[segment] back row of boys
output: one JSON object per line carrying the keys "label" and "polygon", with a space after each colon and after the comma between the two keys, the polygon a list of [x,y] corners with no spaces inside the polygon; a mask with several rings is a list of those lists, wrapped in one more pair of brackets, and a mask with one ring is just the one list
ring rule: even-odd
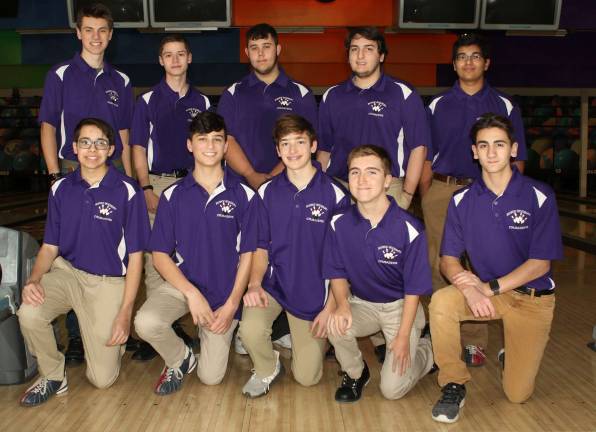
{"label": "back row of boys", "polygon": [[[414,88],[381,72],[387,51],[383,37],[375,28],[357,28],[348,33],[346,47],[353,77],[325,92],[318,112],[311,90],[289,79],[277,63],[281,50],[275,30],[264,23],[248,30],[246,53],[253,69],[249,76],[228,88],[221,97],[217,115],[207,112],[210,101],[187,84],[186,73],[191,56],[187,42],[179,36],[165,36],[158,57],[166,72],[165,80],[139,98],[133,114],[129,78],[105,64],[103,54],[113,32],[110,14],[100,7],[81,12],[76,29],[83,46],[81,55],[49,72],[40,113],[44,154],[53,180],[44,245],[25,290],[19,315],[27,343],[38,357],[42,378],[27,390],[20,403],[34,406],[67,389],[63,357],[52,344],[50,320],[72,307],[79,317],[90,381],[100,388],[111,385],[118,376],[121,348],[128,335],[144,249],[153,251],[153,264],[146,265],[148,298],[135,317],[136,332],[153,346],[167,363],[154,391],[165,395],[179,389],[185,375],[197,368],[202,383],[217,384],[225,374],[230,343],[244,304],[239,334],[256,367],[242,392],[251,397],[263,395],[284,369],[271,344],[271,324],[282,309],[287,312],[293,341],[292,372],[299,384],[312,385],[320,380],[327,334],[344,373],[335,397],[340,403],[358,400],[370,376],[355,338],[380,332],[390,346],[381,373],[381,392],[390,399],[400,398],[433,367],[433,351],[429,339],[420,336],[426,319],[417,298],[445,285],[439,271],[439,244],[443,240],[440,270],[453,285],[432,298],[431,327],[443,396],[433,409],[434,420],[455,422],[470,378],[460,357],[459,321],[500,317],[504,320],[508,362],[504,372],[504,390],[512,402],[529,398],[550,329],[554,300],[549,261],[560,257],[556,204],[549,188],[525,178],[509,162],[511,157],[525,158],[521,116],[509,99],[488,86],[483,77],[490,61],[484,41],[468,34],[454,44],[453,65],[459,79],[451,90],[433,99],[426,112]],[[189,311],[198,327],[202,346],[198,361],[170,324]],[[129,174],[128,130],[132,125],[133,160],[141,187],[104,163],[109,156]],[[420,222],[405,212],[419,183],[430,249]],[[466,348],[465,360],[473,365],[481,362],[486,341]],[[541,314],[535,329],[516,330],[515,324],[539,308]],[[143,241],[148,224],[141,215],[148,207],[150,218],[158,209],[148,247]],[[81,167],[62,179],[61,170],[77,157]],[[476,273],[464,270],[458,260],[467,251]],[[357,204],[349,208],[349,197],[331,176],[347,185]],[[87,248],[91,240],[107,258],[99,261]],[[493,263],[478,233],[490,235]],[[89,290],[99,297],[92,307],[81,300]],[[99,319],[93,308],[111,309]],[[332,295],[328,295],[325,279],[331,280]],[[431,281],[428,256],[436,273]],[[57,292],[49,303],[49,285]],[[105,288],[105,284],[119,285],[119,290]],[[472,127],[473,156],[468,135]],[[79,119],[99,116],[103,121]],[[258,190],[258,196],[240,178]],[[223,158],[231,169],[220,167]],[[481,174],[473,159],[480,160]]]}

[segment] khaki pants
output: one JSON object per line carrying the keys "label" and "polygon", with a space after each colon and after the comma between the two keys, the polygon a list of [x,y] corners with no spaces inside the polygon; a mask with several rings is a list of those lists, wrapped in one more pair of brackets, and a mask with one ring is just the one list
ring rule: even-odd
{"label": "khaki pants", "polygon": [[[244,307],[239,333],[243,344],[252,359],[256,374],[261,377],[268,377],[274,372],[276,364],[276,358],[274,354],[271,340],[272,326],[273,322],[282,311],[281,305],[268,293],[269,304],[267,308],[253,307]],[[325,353],[326,339],[315,338],[310,331],[310,326],[312,322],[300,319],[286,311],[292,339],[292,370],[294,377],[298,383],[304,386],[311,386],[317,384],[322,377],[323,361]]]}
{"label": "khaki pants", "polygon": [[[165,282],[161,276],[154,267],[151,253],[144,253],[144,264],[145,276],[144,280],[145,284],[147,297],[149,297],[150,293]],[[180,179],[173,177],[160,176],[151,174],[149,176],[150,183],[153,187],[153,191],[159,198],[164,190]],[[148,211],[150,226],[153,227],[156,214]]]}
{"label": "khaki pants", "polygon": [[[533,393],[536,378],[544,351],[549,338],[555,303],[555,295],[535,297],[511,291],[491,298],[497,314],[496,319],[502,319],[504,329],[505,367],[503,373],[503,389],[508,399],[512,402],[521,403],[528,399]],[[441,387],[450,382],[463,384],[472,379],[465,364],[461,359],[460,330],[460,321],[477,320],[473,315],[460,291],[452,285],[433,293],[430,306],[430,320],[435,360],[439,368],[438,381]]]}
{"label": "khaki pants", "polygon": [[87,365],[86,375],[90,382],[99,389],[109,387],[117,378],[119,374],[121,356],[125,350],[124,346],[109,347],[105,345],[111,337],[113,322],[120,309],[123,297],[125,278],[121,277],[96,276],[76,269],[59,256],[52,265],[51,270],[42,277],[41,284],[45,292],[45,302],[38,306],[22,304],[18,312],[20,326],[28,347],[37,358],[41,375],[47,379],[62,381],[65,372],[64,355],[58,351],[51,322],[58,316],[73,309],[78,317]]}
{"label": "khaki pants", "polygon": [[[429,261],[431,265],[433,290],[436,291],[448,284],[441,274],[439,266],[440,262],[440,250],[447,213],[449,203],[454,193],[465,186],[455,185],[436,180],[433,180],[430,188],[422,199],[422,206],[427,237],[428,245]],[[463,345],[473,345],[485,348],[488,346],[488,327],[487,323],[471,322],[461,324],[461,336]]]}
{"label": "khaki pants", "polygon": [[[344,336],[328,336],[335,349],[335,353],[342,370],[346,372],[354,380],[361,376],[364,365],[362,354],[358,347],[357,338],[370,335],[382,331],[388,346],[392,343],[396,336],[400,327],[403,310],[403,299],[388,303],[375,303],[366,301],[353,296],[350,300],[352,319],[352,325]],[[419,304],[414,323],[410,336],[410,349],[411,365],[402,376],[392,370],[393,358],[393,352],[388,349],[381,371],[380,391],[386,399],[398,399],[404,396],[431,368],[433,364],[433,359],[431,343],[427,338],[419,338],[425,323],[423,307]]]}
{"label": "khaki pants", "polygon": [[[147,300],[138,311],[134,321],[137,334],[144,340],[151,344],[164,360],[167,367],[179,368],[184,359],[185,351],[185,345],[182,339],[177,336],[172,327],[172,323],[189,312],[187,302],[182,293],[171,285],[165,282],[150,293]],[[225,376],[233,333],[238,323],[237,319],[233,321],[227,332],[223,334],[216,334],[203,327],[199,326],[198,331],[201,342],[201,352],[198,358],[197,376],[205,385],[215,385],[220,383]]]}

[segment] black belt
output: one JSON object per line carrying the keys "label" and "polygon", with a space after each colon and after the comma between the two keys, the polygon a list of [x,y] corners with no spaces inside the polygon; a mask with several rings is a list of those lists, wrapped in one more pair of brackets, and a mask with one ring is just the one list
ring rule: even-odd
{"label": "black belt", "polygon": [[458,177],[448,176],[440,174],[435,172],[434,174],[433,172],[433,179],[449,184],[460,185],[464,186],[469,184],[473,182],[473,178]]}
{"label": "black belt", "polygon": [[167,177],[180,178],[184,177],[188,174],[188,170],[186,169],[182,169],[178,170],[173,170],[172,172],[166,173],[159,173],[150,171],[150,174],[158,176]]}
{"label": "black belt", "polygon": [[529,295],[535,297],[539,297],[547,295],[551,295],[555,294],[555,290],[553,289],[549,290],[537,291],[536,289],[525,286],[521,286],[521,287],[516,288],[513,290],[521,294]]}

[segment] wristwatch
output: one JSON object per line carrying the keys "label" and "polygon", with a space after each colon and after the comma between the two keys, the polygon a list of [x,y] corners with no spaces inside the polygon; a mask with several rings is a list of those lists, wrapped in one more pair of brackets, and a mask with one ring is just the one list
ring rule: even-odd
{"label": "wristwatch", "polygon": [[493,279],[488,282],[491,290],[495,296],[500,294],[500,287],[499,283],[497,279]]}
{"label": "wristwatch", "polygon": [[53,183],[61,178],[62,178],[62,174],[59,172],[55,172],[57,173],[51,173],[47,175],[48,179],[49,179],[50,183]]}
{"label": "wristwatch", "polygon": [[152,185],[145,185],[147,186],[143,186],[142,189],[144,191],[148,190],[152,190],[154,189]]}

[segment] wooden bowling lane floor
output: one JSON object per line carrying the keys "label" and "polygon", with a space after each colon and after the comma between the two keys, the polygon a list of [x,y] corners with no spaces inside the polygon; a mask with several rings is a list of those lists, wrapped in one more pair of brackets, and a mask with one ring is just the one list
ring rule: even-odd
{"label": "wooden bowling lane floor", "polygon": [[[363,399],[355,404],[339,405],[332,399],[339,380],[337,363],[326,360],[324,376],[317,386],[305,388],[295,384],[289,371],[281,381],[273,385],[268,396],[252,400],[241,395],[241,388],[250,375],[251,363],[248,357],[231,353],[228,372],[222,384],[211,387],[200,384],[195,374],[188,376],[181,391],[166,398],[153,395],[152,389],[164,364],[159,358],[147,363],[133,362],[127,352],[123,360],[120,378],[109,390],[96,390],[85,380],[84,367],[68,369],[69,391],[67,395],[53,399],[43,406],[32,409],[18,407],[17,399],[27,385],[0,387],[0,432],[53,431],[256,431],[349,431],[353,432],[386,431],[596,431],[596,353],[586,347],[596,323],[596,257],[566,247],[565,260],[555,264],[555,279],[557,283],[557,304],[551,337],[537,381],[536,392],[527,403],[519,405],[508,403],[502,391],[496,354],[502,345],[501,328],[497,322],[490,323],[490,341],[486,366],[471,370],[473,380],[467,385],[468,395],[459,422],[452,426],[435,423],[430,416],[430,410],[440,395],[435,375],[425,376],[406,397],[398,401],[384,401],[379,390],[379,368],[367,338],[360,341],[373,378],[364,392]],[[290,371],[289,351],[282,352],[285,369]],[[187,318],[184,327],[190,328]]]}

